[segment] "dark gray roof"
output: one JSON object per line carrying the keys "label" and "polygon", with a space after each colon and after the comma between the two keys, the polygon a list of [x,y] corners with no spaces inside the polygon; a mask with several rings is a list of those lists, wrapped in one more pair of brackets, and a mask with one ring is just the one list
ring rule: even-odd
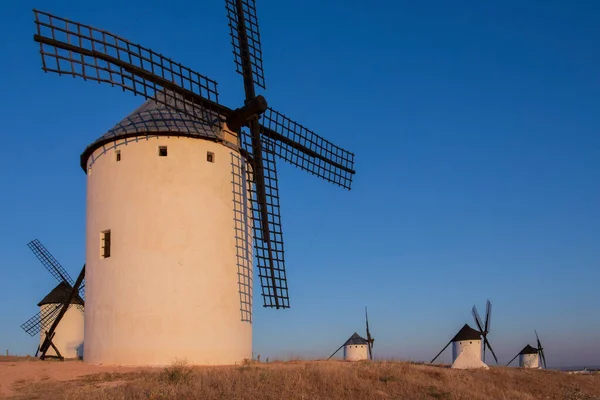
{"label": "dark gray roof", "polygon": [[[94,150],[108,143],[129,137],[152,135],[168,135],[193,137],[214,140],[218,138],[217,133],[209,123],[200,115],[196,118],[187,115],[173,110],[162,103],[149,99],[122,120],[111,129],[88,146],[81,155],[81,166],[86,171],[87,160]],[[166,96],[166,103],[173,103],[172,94],[167,96],[160,92],[154,97],[160,101],[165,101]]]}
{"label": "dark gray roof", "polygon": [[[60,283],[37,304],[40,306],[47,304],[59,304],[64,302],[68,297],[72,289],[68,284],[63,281]],[[84,302],[77,293],[72,302],[74,304],[79,304],[84,305]]]}
{"label": "dark gray roof", "polygon": [[472,328],[467,324],[465,324],[453,338],[451,341],[453,342],[467,340],[481,340],[481,333],[478,331]]}
{"label": "dark gray roof", "polygon": [[538,353],[538,349],[533,347],[528,344],[521,350],[522,351],[518,354],[536,354]]}
{"label": "dark gray roof", "polygon": [[344,344],[344,346],[351,345],[364,345],[368,344],[368,341],[364,338],[360,336],[355,332]]}

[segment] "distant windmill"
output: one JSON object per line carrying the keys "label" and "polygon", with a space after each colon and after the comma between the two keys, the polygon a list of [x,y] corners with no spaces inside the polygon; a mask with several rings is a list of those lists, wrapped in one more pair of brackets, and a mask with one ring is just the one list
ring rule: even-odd
{"label": "distant windmill", "polygon": [[[185,358],[192,364],[233,364],[252,357],[253,265],[257,266],[264,307],[290,308],[280,209],[276,157],[349,191],[354,173],[354,154],[330,142],[271,107],[257,91],[266,88],[255,0],[224,0],[237,72],[242,75],[244,95],[237,109],[219,103],[216,82],[152,50],[100,29],[35,10],[36,35],[44,71],[111,85],[144,97],[147,101],[101,137],[90,143],[80,156],[80,167],[87,173],[86,252],[87,265],[84,362],[137,365],[168,365],[176,358]],[[198,47],[189,52],[202,53],[201,41]],[[308,199],[318,195],[310,191]]]}
{"label": "distant windmill", "polygon": [[466,323],[459,331],[437,355],[432,359],[431,364],[435,361],[450,344],[453,344],[452,358],[453,368],[469,368],[488,367],[482,359],[482,337],[483,339],[483,350],[487,345],[497,363],[499,363],[486,335],[490,332],[491,308],[491,304],[488,299],[487,305],[485,326],[481,322],[475,306],[472,311],[479,330],[475,330]]}
{"label": "distant windmill", "polygon": [[[83,343],[84,305],[84,285],[78,285],[79,291],[73,291],[75,283],[68,273],[52,255],[36,238],[27,245],[42,264],[60,284],[51,290],[38,304],[39,312],[20,326],[31,336],[40,335],[40,344],[36,353],[41,352],[40,358],[53,357],[61,359],[78,357],[82,356],[81,347]],[[50,347],[54,350],[48,353]],[[69,306],[64,307],[65,303]]]}
{"label": "distant windmill", "polygon": [[331,359],[343,346],[344,350],[344,360],[353,361],[368,359],[373,360],[372,350],[375,340],[370,333],[368,321],[367,309],[365,306],[366,332],[367,340],[356,333],[356,332],[333,353],[327,360]]}
{"label": "distant windmill", "polygon": [[533,347],[528,344],[512,359],[506,364],[507,366],[511,363],[519,356],[519,366],[522,368],[540,368],[543,366],[544,369],[546,369],[546,361],[544,351],[538,335],[534,329],[536,335],[537,343],[537,348]]}

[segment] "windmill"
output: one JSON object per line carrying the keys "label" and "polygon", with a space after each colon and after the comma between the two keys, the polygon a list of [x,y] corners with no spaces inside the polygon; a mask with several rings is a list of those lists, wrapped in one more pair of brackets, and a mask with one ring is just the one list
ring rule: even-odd
{"label": "windmill", "polygon": [[344,350],[344,360],[353,361],[368,359],[373,360],[372,350],[375,339],[371,336],[368,321],[367,309],[365,306],[366,339],[355,333],[335,351],[329,356],[328,360],[332,358],[343,346]]}
{"label": "windmill", "polygon": [[546,361],[544,351],[538,335],[534,329],[536,336],[537,344],[537,348],[533,347],[528,344],[512,359],[506,364],[507,366],[513,362],[519,356],[519,366],[522,368],[540,368],[543,366],[544,369],[546,369]]}
{"label": "windmill", "polygon": [[485,363],[485,355],[482,363],[482,348],[481,341],[483,337],[483,347],[484,355],[486,346],[491,352],[497,364],[498,361],[489,341],[486,337],[490,331],[491,311],[491,302],[487,299],[486,310],[486,315],[485,324],[482,323],[475,305],[472,309],[472,313],[479,330],[474,329],[466,323],[459,331],[434,358],[431,362],[432,364],[450,344],[453,344],[453,355],[452,359],[454,368],[459,368],[468,367],[466,368],[487,366]]}
{"label": "windmill", "polygon": [[487,336],[490,331],[491,317],[491,303],[488,298],[486,305],[486,310],[485,323],[483,324],[480,317],[475,305],[473,306],[472,310],[472,314],[476,324],[483,338],[484,343],[483,350],[483,361],[485,362],[486,345],[492,353],[497,365],[498,364],[498,360],[489,343]]}
{"label": "windmill", "polygon": [[[22,329],[31,336],[40,335],[40,342],[36,355],[41,351],[40,358],[53,357],[62,360],[66,358],[76,358],[80,353],[80,347],[83,342],[84,285],[81,280],[77,286],[67,272],[56,259],[36,238],[27,244],[36,257],[59,283],[38,304],[40,311],[21,325]],[[48,352],[51,346],[54,354]],[[73,290],[75,286],[79,290]]]}
{"label": "windmill", "polygon": [[479,368],[490,368],[481,360],[481,332],[472,328],[468,324],[464,324],[463,326],[455,335],[429,363],[433,363],[444,351],[452,343],[452,368],[464,369]]}
{"label": "windmill", "polygon": [[255,0],[225,0],[225,4],[237,72],[243,76],[244,103],[233,109],[219,103],[216,82],[154,51],[110,33],[34,9],[37,32],[33,37],[40,45],[42,70],[109,84],[144,97],[147,101],[83,151],[80,158],[82,169],[87,172],[86,271],[85,362],[142,365],[164,365],[181,356],[196,364],[231,364],[251,357],[253,266],[255,260],[262,289],[263,307],[290,308],[284,255],[276,164],[276,157],[349,191],[354,173],[354,154],[328,141],[269,106],[257,90],[266,88]]}

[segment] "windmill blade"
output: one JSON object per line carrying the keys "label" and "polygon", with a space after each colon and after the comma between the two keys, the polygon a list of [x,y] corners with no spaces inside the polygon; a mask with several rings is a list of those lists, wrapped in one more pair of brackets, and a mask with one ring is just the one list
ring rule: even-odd
{"label": "windmill blade", "polygon": [[[263,142],[257,116],[267,108],[266,100],[255,96],[255,83],[264,88],[264,79],[262,71],[262,56],[254,0],[225,0],[237,69],[243,75],[245,94],[245,107],[231,113],[234,120],[231,125],[247,125],[251,131],[249,137],[243,130],[234,128],[242,134],[242,148],[252,157],[252,179],[253,183],[252,198],[254,238],[257,262],[261,284],[264,307],[289,308],[289,300],[285,267],[282,232],[280,217],[278,188],[273,145],[268,139]],[[241,122],[237,112],[244,116]]]}
{"label": "windmill blade", "polygon": [[343,343],[339,348],[330,355],[327,360],[331,359],[344,345]]}
{"label": "windmill blade", "polygon": [[484,342],[484,350],[486,345],[487,346],[491,352],[496,362],[496,364],[498,364],[498,360],[487,338],[487,335],[485,335],[483,336]]}
{"label": "windmill blade", "polygon": [[514,358],[513,356],[513,360],[512,358],[506,365],[507,366],[511,364],[520,354],[520,352],[516,354]]}
{"label": "windmill blade", "polygon": [[538,352],[540,357],[543,364],[544,369],[546,369],[546,363],[545,354],[544,354],[542,345],[537,332],[538,331],[534,330],[536,336]]}
{"label": "windmill blade", "polygon": [[368,320],[367,307],[365,307],[366,330],[369,357],[371,361],[373,358],[372,353],[372,349],[374,340],[371,336],[369,328]]}
{"label": "windmill blade", "polygon": [[58,305],[46,307],[25,322],[20,326],[23,330],[31,336],[34,336],[47,327],[53,320],[58,314],[60,310],[61,304],[56,304]]}
{"label": "windmill blade", "polygon": [[289,163],[323,179],[347,189],[351,188],[354,171],[354,154],[330,142],[272,108],[268,108],[262,116],[261,127],[263,135],[274,140],[276,147],[276,155]]}
{"label": "windmill blade", "polygon": [[[37,32],[34,36],[34,40],[40,43],[40,50],[43,71],[80,77],[86,80],[108,83],[155,101],[193,117],[216,124],[218,113],[222,110],[231,111],[218,104],[217,83],[178,63],[153,51],[110,33],[40,11],[34,9]],[[156,92],[164,92],[166,97],[155,99]]]}
{"label": "windmill blade", "polygon": [[366,333],[368,338],[370,338],[370,334],[368,320],[368,316],[367,307],[365,307],[365,312],[366,328]]}
{"label": "windmill blade", "polygon": [[476,306],[473,306],[472,310],[472,314],[479,331],[482,335],[484,340],[483,353],[483,360],[485,363],[486,349],[486,344],[487,342],[488,347],[492,353],[496,361],[496,363],[498,363],[497,359],[493,351],[489,345],[489,343],[487,339],[487,332],[483,329],[483,325],[481,321],[481,319],[476,308]]}
{"label": "windmill blade", "polygon": [[[27,245],[42,264],[57,280],[59,282],[65,282],[71,287],[73,286],[74,282],[68,273],[56,259],[41,243],[38,239],[35,239],[30,242]],[[85,283],[84,282],[80,289],[80,296],[84,299],[84,287]],[[77,307],[82,311],[83,311],[83,307]]]}
{"label": "windmill blade", "polygon": [[226,0],[225,3],[232,41],[234,58],[237,72],[243,76],[245,81],[251,82],[265,89],[265,84],[264,73],[262,63],[262,53],[255,0]]}
{"label": "windmill blade", "polygon": [[57,280],[59,282],[65,282],[72,286],[74,282],[65,269],[61,265],[45,247],[36,239],[35,239],[30,242],[27,245],[42,264]]}
{"label": "windmill blade", "polygon": [[539,354],[541,357],[542,362],[543,364],[543,368],[546,369],[547,369],[546,362],[545,354],[543,350],[544,349],[540,350],[539,349]]}
{"label": "windmill blade", "polygon": [[79,290],[80,297],[84,300],[85,300],[85,277],[84,280],[83,280]]}
{"label": "windmill blade", "polygon": [[474,318],[476,324],[480,332],[485,332],[483,328],[483,324],[477,310],[475,306],[473,306],[472,310],[472,314]]}
{"label": "windmill blade", "polygon": [[541,342],[540,342],[538,334],[536,330],[534,330],[536,336],[537,344],[538,349],[542,348]]}
{"label": "windmill blade", "polygon": [[[483,350],[483,355],[482,353],[483,358],[483,362],[487,361],[486,360],[486,347],[484,343]],[[485,338],[486,335],[481,335]],[[485,342],[485,340],[483,341]]]}
{"label": "windmill blade", "polygon": [[489,332],[490,332],[491,318],[491,303],[488,298],[486,305],[486,309],[485,326],[484,328],[486,333]]}
{"label": "windmill blade", "polygon": [[265,138],[260,152],[256,151],[255,142],[248,134],[242,131],[242,145],[247,153],[252,155],[253,176],[249,179],[253,182],[251,202],[252,206],[254,241],[257,263],[262,290],[263,307],[289,308],[289,300],[285,265],[282,229],[280,211],[277,174],[273,150],[273,142]]}
{"label": "windmill blade", "polygon": [[430,363],[433,363],[443,352],[452,342],[450,340],[437,355],[432,359]]}

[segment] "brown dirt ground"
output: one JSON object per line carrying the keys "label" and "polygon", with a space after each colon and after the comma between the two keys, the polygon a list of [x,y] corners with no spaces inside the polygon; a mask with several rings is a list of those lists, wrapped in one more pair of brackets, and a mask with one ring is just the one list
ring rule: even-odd
{"label": "brown dirt ground", "polygon": [[71,381],[91,374],[108,373],[126,373],[146,370],[152,372],[151,368],[120,367],[112,366],[100,366],[84,364],[80,361],[70,360],[65,362],[53,361],[41,361],[35,358],[31,357],[0,356],[0,397],[12,396],[15,392],[15,386],[25,383],[34,383],[44,381]]}

